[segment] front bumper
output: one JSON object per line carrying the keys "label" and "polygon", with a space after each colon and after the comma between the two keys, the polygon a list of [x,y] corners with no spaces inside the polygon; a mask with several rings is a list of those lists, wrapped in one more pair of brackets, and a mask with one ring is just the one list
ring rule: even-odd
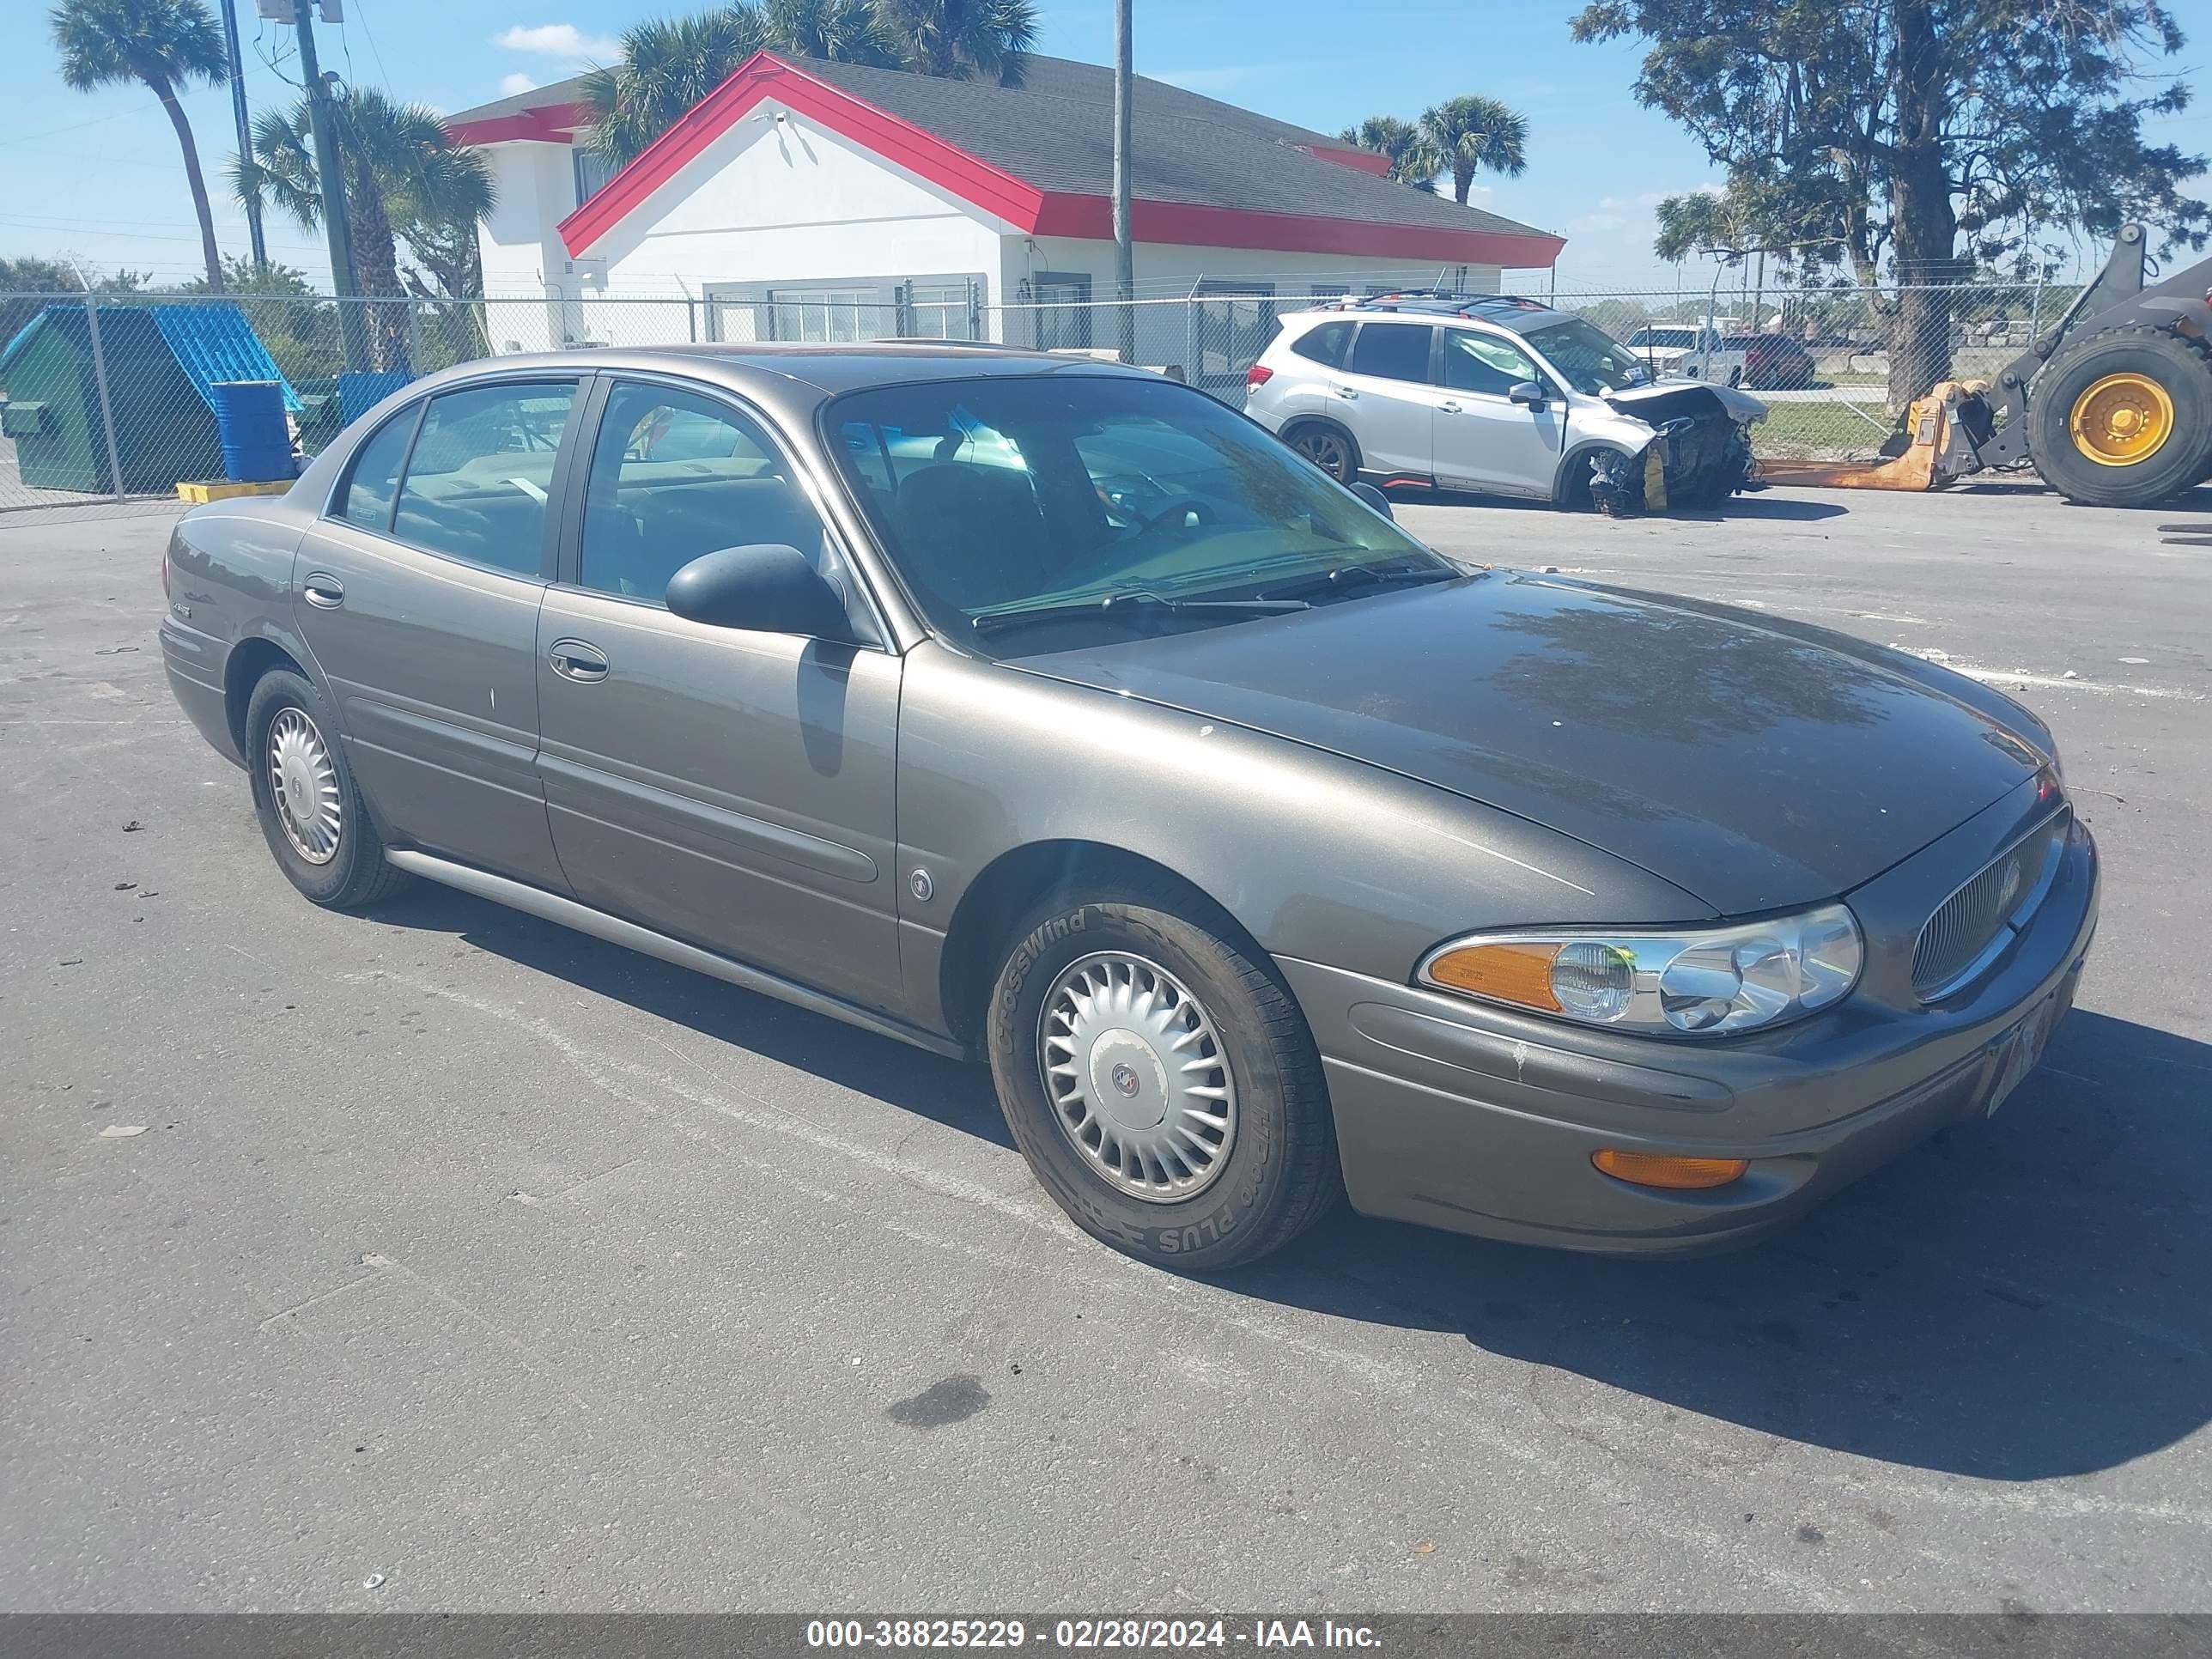
{"label": "front bumper", "polygon": [[[1921,1006],[1873,966],[1845,1003],[1775,1034],[1707,1044],[1640,1038],[1578,1028],[1294,958],[1280,963],[1322,1049],[1348,1196],[1360,1212],[1483,1236],[1608,1253],[1672,1253],[1710,1249],[1746,1240],[1779,1224],[1943,1127],[1986,1112],[2013,1033],[2051,997],[2069,1007],[2097,920],[2099,876],[2094,841],[2078,826],[2054,885],[2006,957],[1981,981],[1939,1006]],[[1957,860],[1919,855],[1851,896],[1873,951],[1908,943]],[[1603,1148],[1749,1160],[1747,1174],[1724,1188],[1671,1192],[1633,1185],[1599,1172],[1590,1156]],[[2008,829],[1982,815],[1929,851],[1964,837],[1970,854]]]}

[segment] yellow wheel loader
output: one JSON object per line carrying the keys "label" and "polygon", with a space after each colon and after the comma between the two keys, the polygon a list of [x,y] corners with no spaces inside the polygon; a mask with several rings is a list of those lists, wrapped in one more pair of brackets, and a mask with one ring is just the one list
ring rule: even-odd
{"label": "yellow wheel loader", "polygon": [[1849,488],[1928,489],[1985,469],[2031,464],[2042,478],[2070,501],[2100,506],[2148,506],[2174,497],[2212,476],[2212,258],[2206,258],[2146,287],[2146,233],[2142,224],[2124,225],[2105,268],[2043,338],[2004,368],[1996,382],[1943,382],[1912,404],[1906,421],[1907,448],[1879,464],[1761,463],[1758,476],[1766,482]]}

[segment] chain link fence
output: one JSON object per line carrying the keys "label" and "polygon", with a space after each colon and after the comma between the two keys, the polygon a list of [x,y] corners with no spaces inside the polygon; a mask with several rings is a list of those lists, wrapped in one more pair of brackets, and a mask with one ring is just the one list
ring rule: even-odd
{"label": "chain link fence", "polygon": [[[834,343],[896,338],[985,341],[1138,362],[1234,404],[1242,401],[1245,374],[1277,331],[1279,316],[1343,294],[1384,293],[1406,283],[1400,272],[1381,280],[1338,283],[1211,279],[1122,302],[1073,294],[991,301],[979,281],[914,281],[891,290],[755,287],[738,294],[635,297],[596,293],[467,300],[336,300],[325,296],[0,293],[0,510],[173,498],[179,484],[222,481],[238,469],[225,455],[216,406],[227,381],[279,380],[288,438],[299,456],[313,456],[358,414],[407,380],[462,362],[530,350],[763,341]],[[1990,379],[2057,321],[2077,290],[2064,287],[1975,285],[1870,292],[1851,289],[1560,292],[1540,296],[1601,326],[1659,371],[1742,386],[1769,404],[1754,439],[1759,453],[1779,459],[1871,457],[1897,432],[1909,397],[1937,379]]]}

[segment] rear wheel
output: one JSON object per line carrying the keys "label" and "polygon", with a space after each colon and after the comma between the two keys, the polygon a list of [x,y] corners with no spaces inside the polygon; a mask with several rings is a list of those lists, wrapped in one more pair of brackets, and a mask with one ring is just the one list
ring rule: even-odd
{"label": "rear wheel", "polygon": [[2212,356],[2203,343],[2154,328],[2133,326],[2110,330],[2061,351],[2031,386],[2029,418],[2030,453],[2041,476],[2071,501],[2101,506],[2154,505],[2191,487],[2212,470]]}
{"label": "rear wheel", "polygon": [[1357,442],[1349,433],[1328,422],[1310,421],[1290,428],[1285,437],[1290,447],[1340,483],[1349,485],[1358,476],[1360,457]]}
{"label": "rear wheel", "polygon": [[272,670],[255,685],[246,709],[247,757],[254,804],[266,841],[282,871],[303,896],[327,908],[352,909],[374,904],[404,885],[407,877],[386,861],[382,843],[363,808],[349,765],[335,738],[323,698],[312,684],[290,670]]}
{"label": "rear wheel", "polygon": [[1152,1264],[1202,1273],[1239,1267],[1282,1246],[1323,1213],[1340,1190],[1333,1125],[1317,1052],[1289,992],[1249,949],[1181,913],[1174,900],[1132,890],[1092,898],[1055,897],[1034,912],[999,972],[988,1014],[988,1052],[997,1091],[1013,1136],[1041,1184],[1080,1227],[1114,1248]]}

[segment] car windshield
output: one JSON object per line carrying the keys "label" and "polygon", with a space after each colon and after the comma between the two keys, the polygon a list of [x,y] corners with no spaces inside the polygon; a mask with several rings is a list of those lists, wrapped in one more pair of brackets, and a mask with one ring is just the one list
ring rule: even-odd
{"label": "car windshield", "polygon": [[[1000,655],[1049,650],[1137,634],[1238,624],[1293,606],[1194,603],[1272,599],[1287,586],[1311,603],[1351,602],[1389,586],[1449,579],[1461,574],[1271,437],[1206,396],[1163,380],[1054,373],[1016,378],[933,381],[878,387],[840,397],[824,410],[825,433],[865,511],[920,608],[940,632]],[[1316,580],[1358,566],[1353,580]]]}
{"label": "car windshield", "polygon": [[1584,319],[1572,318],[1526,332],[1525,337],[1577,392],[1594,395],[1650,384],[1653,377],[1644,362],[1626,347]]}

